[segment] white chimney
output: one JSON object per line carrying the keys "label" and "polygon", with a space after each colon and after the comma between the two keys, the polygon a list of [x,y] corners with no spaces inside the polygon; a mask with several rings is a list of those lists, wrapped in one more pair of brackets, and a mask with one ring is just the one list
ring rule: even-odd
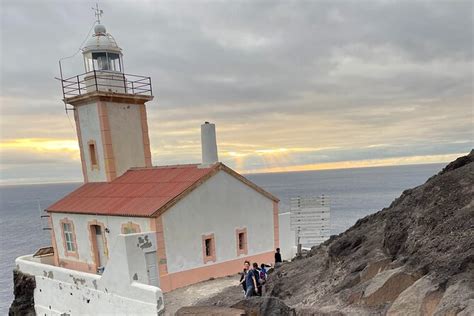
{"label": "white chimney", "polygon": [[201,135],[202,157],[202,162],[201,167],[208,167],[214,163],[218,162],[218,155],[216,139],[215,124],[207,122],[201,125]]}

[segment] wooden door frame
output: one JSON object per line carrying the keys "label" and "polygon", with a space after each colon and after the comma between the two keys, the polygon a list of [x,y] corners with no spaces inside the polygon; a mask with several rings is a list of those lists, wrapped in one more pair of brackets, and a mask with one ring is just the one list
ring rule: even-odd
{"label": "wooden door frame", "polygon": [[97,226],[101,227],[103,243],[104,245],[104,249],[106,253],[106,256],[109,257],[108,254],[107,239],[105,236],[105,225],[97,220],[93,220],[88,222],[89,237],[91,248],[92,255],[91,256],[94,262],[94,269],[96,272],[99,266],[98,263],[100,262],[100,258],[98,253],[97,242],[97,238],[95,230],[93,232],[93,226]]}

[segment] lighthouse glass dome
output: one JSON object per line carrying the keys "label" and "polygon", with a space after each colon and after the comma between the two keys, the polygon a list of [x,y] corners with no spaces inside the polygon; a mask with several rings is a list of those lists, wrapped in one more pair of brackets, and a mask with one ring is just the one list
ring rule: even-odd
{"label": "lighthouse glass dome", "polygon": [[61,79],[63,95],[65,100],[78,96],[94,92],[105,93],[139,95],[152,97],[152,91],[151,78],[143,76],[131,74],[125,74],[124,69],[122,50],[117,44],[113,36],[107,32],[105,26],[101,24],[96,24],[94,28],[94,33],[86,42],[82,49],[85,73],[68,78],[63,78],[63,75],[60,62]]}
{"label": "lighthouse glass dome", "polygon": [[122,68],[121,55],[117,53],[109,52],[91,52],[87,54],[84,54],[86,71],[89,72],[95,70],[105,71],[122,72]]}
{"label": "lighthouse glass dome", "polygon": [[94,27],[95,34],[86,43],[82,51],[83,51],[84,61],[86,72],[95,71],[123,72],[123,63],[121,49],[117,44],[114,38],[106,32],[105,26],[99,24]]}

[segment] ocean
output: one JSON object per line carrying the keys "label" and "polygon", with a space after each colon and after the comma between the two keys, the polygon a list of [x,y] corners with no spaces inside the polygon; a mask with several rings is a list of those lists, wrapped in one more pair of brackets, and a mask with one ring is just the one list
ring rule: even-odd
{"label": "ocean", "polygon": [[[387,206],[406,189],[422,184],[431,176],[443,169],[444,164],[420,165],[364,168],[316,171],[258,174],[246,175],[249,179],[280,198],[280,212],[288,211],[289,199],[295,196],[318,196],[323,194],[329,198],[331,210],[331,234],[339,234],[355,223],[358,219],[382,209]],[[41,219],[41,210],[78,187],[81,183],[62,183],[60,184],[40,184],[32,185],[0,186],[0,315],[6,315],[13,298],[12,272],[15,258],[22,255],[34,253],[38,248],[50,245],[49,231],[43,230],[47,225],[46,219]]]}

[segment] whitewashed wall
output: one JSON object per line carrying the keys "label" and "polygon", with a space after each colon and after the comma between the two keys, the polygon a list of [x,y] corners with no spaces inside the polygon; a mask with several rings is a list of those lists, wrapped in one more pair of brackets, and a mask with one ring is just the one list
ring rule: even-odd
{"label": "whitewashed wall", "polygon": [[274,250],[273,202],[269,199],[225,172],[220,171],[163,214],[163,222],[168,272],[172,273],[203,266],[202,235],[214,233],[216,249],[216,259],[218,263],[238,258],[236,247],[236,228],[247,228],[248,255],[260,254]]}
{"label": "whitewashed wall", "polygon": [[[81,134],[82,148],[87,169],[88,181],[91,182],[97,182],[106,181],[106,177],[104,161],[104,154],[101,135],[97,103],[95,101],[94,103],[82,105],[75,108],[78,112]],[[97,160],[99,164],[99,169],[92,170],[88,143],[91,140],[95,141],[96,146]]]}
{"label": "whitewashed wall", "polygon": [[[119,235],[115,246],[111,252],[110,261],[111,265],[102,276],[63,268],[41,263],[30,255],[16,258],[16,266],[21,272],[35,276],[36,286],[34,293],[35,310],[38,315],[61,315],[65,313],[71,315],[160,315],[164,313],[164,308],[162,291],[157,287],[148,285],[144,255],[146,251],[156,250],[156,236],[154,232],[134,234]],[[145,249],[140,243],[139,238],[144,239],[146,235],[151,244]]]}
{"label": "whitewashed wall", "polygon": [[[141,232],[154,230],[155,229],[150,227],[150,218],[113,216],[100,216],[84,214],[50,213],[54,229],[59,258],[91,264],[95,263],[92,257],[92,253],[89,235],[88,222],[95,220],[102,223],[109,229],[109,233],[104,232],[109,252],[117,241],[118,234],[121,234],[121,226],[131,221],[139,225]],[[62,228],[61,230],[60,220],[66,218],[72,221],[74,225],[76,236],[77,249],[79,256],[78,258],[72,257],[66,257],[63,244]]]}
{"label": "whitewashed wall", "polygon": [[111,136],[113,145],[113,150],[116,166],[117,177],[121,175],[131,167],[145,167],[145,160],[143,138],[142,132],[140,111],[138,105],[131,105],[120,103],[107,102],[107,110],[109,117],[109,124],[111,132]]}
{"label": "whitewashed wall", "polygon": [[290,230],[290,218],[291,212],[284,213],[279,213],[279,224],[280,250],[283,260],[291,260],[295,256],[297,251],[296,240],[296,236],[295,231]]}

